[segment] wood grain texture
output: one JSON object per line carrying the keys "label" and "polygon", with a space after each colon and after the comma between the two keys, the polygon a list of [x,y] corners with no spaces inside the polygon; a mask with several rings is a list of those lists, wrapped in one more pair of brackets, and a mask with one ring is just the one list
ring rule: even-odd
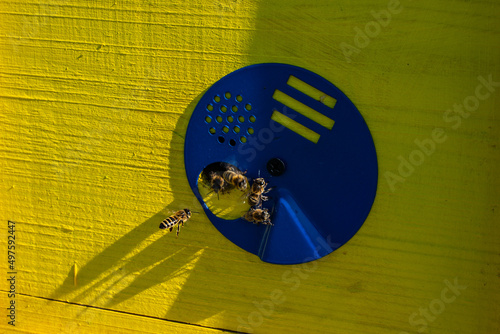
{"label": "wood grain texture", "polygon": [[[500,82],[500,4],[496,1],[401,1],[398,7],[391,1],[231,1],[43,1],[4,1],[0,5],[0,156],[1,174],[0,197],[1,249],[6,253],[7,219],[16,221],[17,309],[16,327],[9,326],[2,313],[1,330],[34,333],[182,332],[329,333],[493,333],[500,332],[499,133],[500,85],[480,86],[478,105],[473,105],[481,79]],[[159,222],[181,207],[203,212],[190,189],[184,172],[183,137],[197,97],[220,77],[243,66],[262,62],[282,62],[307,68],[333,82],[354,102],[370,127],[377,150],[379,165],[379,188],[373,208],[361,230],[343,248],[307,266],[281,266],[264,263],[224,239],[203,214],[194,215],[177,239],[158,230]],[[393,8],[390,20],[363,43],[356,31],[376,27],[374,13]],[[402,159],[424,159],[409,175],[390,185],[387,172],[397,174]],[[434,129],[443,129],[445,138],[429,155],[414,153],[420,150],[415,141],[431,140]],[[463,103],[472,111],[465,117],[446,112]],[[0,284],[2,308],[8,304],[6,279]],[[453,295],[446,282],[467,286]],[[0,271],[8,272],[5,256]]]}

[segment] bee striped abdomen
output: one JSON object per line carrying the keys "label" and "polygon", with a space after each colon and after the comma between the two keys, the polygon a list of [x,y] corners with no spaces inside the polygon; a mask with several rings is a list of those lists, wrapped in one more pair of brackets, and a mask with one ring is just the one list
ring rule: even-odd
{"label": "bee striped abdomen", "polygon": [[249,196],[248,197],[249,204],[252,206],[260,206],[262,202],[263,201],[267,201],[268,197],[263,195],[265,194],[271,190],[272,188],[266,190],[266,188],[267,184],[263,178],[258,178],[256,179],[255,179],[251,187]]}
{"label": "bee striped abdomen", "polygon": [[165,220],[161,222],[159,228],[161,229],[165,229],[169,228],[170,230],[171,231],[175,225],[179,223],[179,219],[177,217],[173,216],[166,218]]}
{"label": "bee striped abdomen", "polygon": [[184,224],[191,216],[191,212],[189,209],[185,209],[177,212],[173,215],[167,218],[160,223],[159,228],[162,229],[167,229],[171,232],[175,226],[177,226],[176,237],[178,236],[180,231],[180,227],[184,225]]}
{"label": "bee striped abdomen", "polygon": [[246,177],[243,174],[245,173],[230,171],[226,171],[223,173],[223,177],[226,182],[233,185],[235,187],[241,191],[245,191],[246,190],[248,185],[248,181]]}
{"label": "bee striped abdomen", "polygon": [[259,204],[260,204],[260,197],[259,195],[255,193],[251,193],[248,197],[250,206],[255,206]]}

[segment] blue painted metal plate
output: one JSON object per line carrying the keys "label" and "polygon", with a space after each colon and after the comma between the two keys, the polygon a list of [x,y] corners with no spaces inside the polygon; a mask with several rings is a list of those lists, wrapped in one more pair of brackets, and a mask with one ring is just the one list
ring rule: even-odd
{"label": "blue painted metal plate", "polygon": [[[320,76],[302,68],[285,64],[266,63],[248,66],[226,75],[207,90],[193,111],[187,130],[184,149],[186,172],[189,183],[210,221],[226,238],[245,250],[257,255],[265,262],[281,264],[296,264],[318,259],[330,253],[344,244],[359,230],[369,214],[376,194],[378,174],[377,158],[373,139],[363,118],[353,103],[334,85]],[[213,162],[226,162],[234,165],[244,172],[250,180],[259,176],[265,179],[273,189],[267,194],[271,197],[262,205],[272,213],[271,220],[274,226],[256,225],[242,219],[226,220],[215,216],[208,208],[198,190],[198,178],[204,168]],[[329,129],[272,98],[277,89],[311,109],[335,121],[334,126]],[[277,111],[319,135],[319,139],[316,144],[270,118]],[[287,84],[291,76],[335,99],[336,103],[333,108],[324,104],[322,100],[313,98]],[[285,163],[286,169],[282,175],[272,176],[265,167],[271,158],[279,158]]]}

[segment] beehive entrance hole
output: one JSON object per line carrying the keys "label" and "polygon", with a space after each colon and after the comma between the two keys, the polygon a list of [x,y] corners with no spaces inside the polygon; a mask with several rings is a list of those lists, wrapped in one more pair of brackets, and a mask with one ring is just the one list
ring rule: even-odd
{"label": "beehive entrance hole", "polygon": [[238,170],[235,166],[222,162],[216,162],[208,165],[200,172],[198,179],[198,190],[205,204],[212,213],[219,218],[227,220],[233,220],[241,217],[248,211],[250,207],[247,200],[247,191],[243,192],[235,188],[233,188],[228,191],[221,191],[217,194],[211,187],[211,181],[214,175],[222,176],[222,173],[227,170],[228,166],[232,166]]}

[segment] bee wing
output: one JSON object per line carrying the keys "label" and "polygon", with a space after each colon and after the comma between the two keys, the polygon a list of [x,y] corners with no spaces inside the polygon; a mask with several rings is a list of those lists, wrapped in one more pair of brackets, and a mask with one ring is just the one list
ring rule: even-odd
{"label": "bee wing", "polygon": [[239,197],[243,200],[244,200],[245,203],[246,201],[248,198],[248,197],[251,193],[251,191],[249,190],[245,192],[243,192],[243,194]]}
{"label": "bee wing", "polygon": [[[248,212],[250,211],[242,211],[243,215],[240,217],[247,221],[251,221],[250,222],[254,220],[249,220],[249,218],[247,216]],[[248,215],[250,217],[251,219],[251,215]]]}
{"label": "bee wing", "polygon": [[229,182],[225,182],[223,189],[223,193],[226,193],[234,189],[235,189],[234,185]]}
{"label": "bee wing", "polygon": [[231,171],[235,171],[236,167],[233,165],[228,163],[222,162],[220,165],[220,169],[223,171],[229,170]]}

